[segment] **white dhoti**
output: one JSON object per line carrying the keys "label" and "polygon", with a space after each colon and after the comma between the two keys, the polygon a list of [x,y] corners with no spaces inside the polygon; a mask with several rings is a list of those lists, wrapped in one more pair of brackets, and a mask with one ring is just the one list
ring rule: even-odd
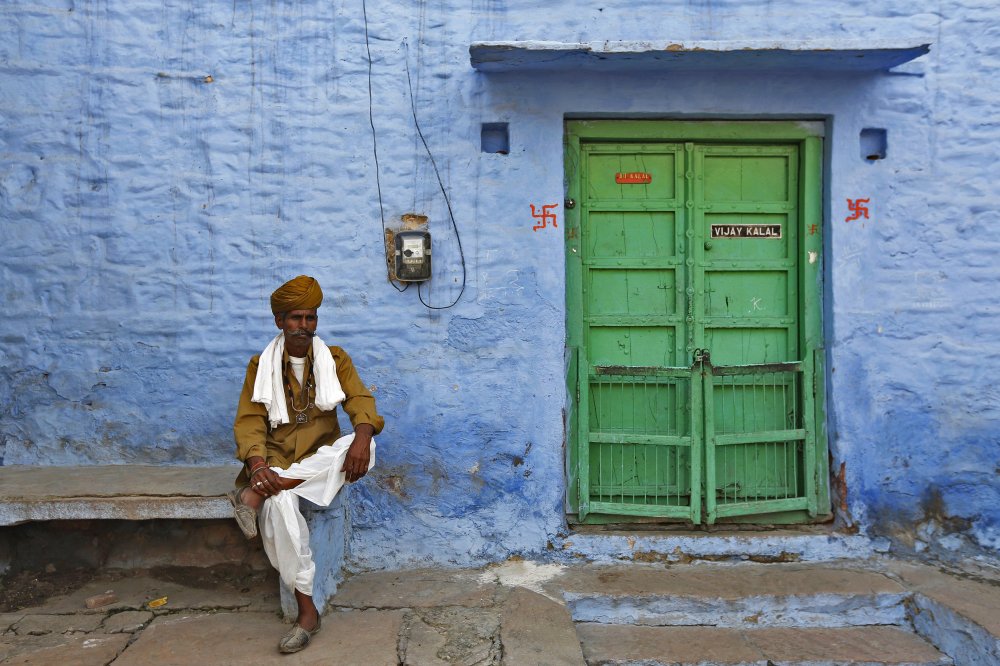
{"label": "white dhoti", "polygon": [[[275,467],[271,469],[284,478],[304,480],[294,488],[282,491],[264,501],[259,513],[260,531],[265,551],[272,565],[278,570],[281,579],[287,586],[312,597],[315,568],[309,543],[309,530],[299,508],[299,497],[304,498],[319,506],[328,506],[347,480],[342,470],[348,449],[354,438],[354,433],[342,437],[331,444],[320,447],[313,455],[284,469]],[[371,441],[369,469],[375,464],[375,440]]]}

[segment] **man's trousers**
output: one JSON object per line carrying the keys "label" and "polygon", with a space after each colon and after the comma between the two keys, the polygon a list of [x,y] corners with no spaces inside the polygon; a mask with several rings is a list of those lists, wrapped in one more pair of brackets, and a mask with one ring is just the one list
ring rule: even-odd
{"label": "man's trousers", "polygon": [[[264,501],[259,514],[260,531],[265,551],[272,565],[278,570],[281,579],[287,586],[312,597],[315,568],[309,543],[309,530],[299,508],[299,497],[321,506],[328,506],[344,484],[346,475],[342,470],[348,449],[354,438],[353,433],[342,437],[331,444],[320,447],[313,455],[284,469],[272,468],[280,477],[304,480],[297,487],[282,491]],[[375,440],[371,444],[369,470],[375,464]]]}

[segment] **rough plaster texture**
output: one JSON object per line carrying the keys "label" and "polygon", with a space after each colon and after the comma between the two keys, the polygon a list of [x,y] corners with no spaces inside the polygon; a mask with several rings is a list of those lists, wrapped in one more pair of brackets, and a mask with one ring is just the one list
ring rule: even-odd
{"label": "rough plaster texture", "polygon": [[[564,529],[564,248],[561,228],[533,231],[529,206],[563,201],[562,136],[565,116],[650,117],[822,118],[827,120],[824,240],[830,436],[834,470],[844,464],[841,520],[895,537],[897,545],[957,554],[996,554],[1000,546],[996,454],[1000,401],[994,382],[1000,345],[997,335],[997,164],[988,145],[1000,138],[994,77],[1000,45],[993,0],[807,2],[803,0],[636,1],[614,6],[593,0],[548,4],[515,0],[368,3],[374,109],[385,211],[390,223],[406,211],[428,215],[434,240],[434,279],[422,292],[433,305],[448,305],[458,294],[462,272],[447,209],[410,114],[405,64],[409,63],[416,106],[462,234],[469,284],[456,308],[433,312],[386,285],[369,122],[365,36],[361,1],[227,4],[138,0],[125,4],[44,0],[0,7],[0,278],[6,315],[0,328],[0,460],[3,464],[222,463],[232,456],[230,421],[246,361],[273,333],[266,298],[277,283],[303,271],[317,276],[327,288],[320,332],[350,352],[388,419],[379,469],[351,495],[352,557],[357,566],[481,562],[523,553],[540,554]],[[931,53],[890,73],[756,72],[477,73],[469,64],[471,41],[605,41],[884,40],[931,44]],[[867,126],[888,129],[888,159],[869,164],[859,157],[858,134]],[[509,122],[511,151],[506,155],[479,152],[482,122]],[[871,218],[845,224],[847,198],[871,198]]]}

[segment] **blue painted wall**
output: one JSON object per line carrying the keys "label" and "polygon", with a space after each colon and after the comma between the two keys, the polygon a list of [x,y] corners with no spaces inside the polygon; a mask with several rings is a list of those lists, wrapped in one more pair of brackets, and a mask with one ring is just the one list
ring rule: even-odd
{"label": "blue painted wall", "polygon": [[[460,229],[469,283],[455,308],[430,312],[412,289],[400,295],[386,283],[369,116],[365,28],[360,0],[225,3],[64,1],[4,4],[0,9],[0,270],[6,315],[0,324],[0,458],[3,464],[217,463],[232,456],[231,419],[246,360],[274,333],[266,298],[278,283],[303,271],[319,277],[328,295],[321,312],[321,333],[351,352],[387,418],[377,473],[352,492],[353,556],[362,566],[481,561],[541,552],[563,532],[564,267],[562,228],[533,231],[529,207],[563,200],[562,135],[565,115],[624,117],[826,118],[826,283],[832,465],[848,489],[841,518],[870,533],[891,535],[899,547],[995,556],[1000,549],[998,341],[997,237],[1000,169],[991,149],[1000,136],[995,79],[1000,43],[993,0],[834,2],[722,0],[542,3],[513,0],[369,3],[373,107],[385,212],[391,224],[407,211],[430,216],[436,271],[424,298],[444,306],[458,295],[462,270],[444,199],[411,117],[406,72],[408,62],[420,124],[432,149]],[[933,44],[930,54],[891,73],[478,73],[469,66],[470,41],[509,40],[894,40]],[[871,164],[860,158],[859,132],[868,126],[888,129],[889,158]],[[480,153],[482,122],[509,122],[511,149],[508,155]],[[845,199],[871,197],[871,219],[848,224]]]}

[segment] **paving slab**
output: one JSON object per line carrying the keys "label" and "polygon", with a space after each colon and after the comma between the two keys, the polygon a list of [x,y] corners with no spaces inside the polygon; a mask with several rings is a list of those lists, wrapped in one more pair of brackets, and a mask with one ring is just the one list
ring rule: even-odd
{"label": "paving slab", "polygon": [[748,641],[741,631],[733,629],[721,629],[702,627],[641,627],[584,623],[577,625],[586,662],[591,665],[607,665],[637,663],[652,664],[747,664],[765,666],[766,660],[761,650],[755,645]]}
{"label": "paving slab", "polygon": [[498,586],[491,582],[481,582],[479,571],[469,570],[424,569],[420,570],[392,571],[362,574],[348,579],[328,603],[328,607],[367,608],[411,608],[447,606],[486,607],[494,604]]}
{"label": "paving slab", "polygon": [[0,641],[0,663],[4,666],[53,666],[58,665],[89,666],[104,666],[112,661],[125,648],[129,635],[96,635],[58,636],[54,635],[35,637],[30,641]]}
{"label": "paving slab", "polygon": [[42,636],[17,636],[13,632],[0,636],[0,664],[5,663],[4,659],[9,659],[15,656],[32,652],[40,649],[63,645],[77,637],[69,637],[59,634],[49,634]]}
{"label": "paving slab", "polygon": [[444,637],[444,643],[437,650],[435,655],[446,663],[453,664],[492,666],[499,664],[501,649],[499,634],[500,630],[500,616],[499,611],[489,608],[454,606],[431,608],[420,608],[413,611],[413,615],[422,622]]}
{"label": "paving slab", "polygon": [[343,666],[397,666],[397,637],[404,617],[401,611],[354,611],[330,614],[323,619],[323,627],[304,651],[293,655],[281,655],[277,649],[278,641],[290,627],[274,614],[247,612],[158,616],[115,662],[115,666],[189,666],[193,664],[210,664],[214,666],[268,666],[280,664],[299,666],[316,666],[334,663]]}
{"label": "paving slab", "polygon": [[103,614],[46,615],[27,614],[12,627],[15,634],[22,636],[31,635],[60,634],[74,632],[88,633],[98,628],[104,618]]}
{"label": "paving slab", "polygon": [[744,635],[748,641],[757,646],[769,661],[779,666],[783,664],[865,664],[950,666],[953,661],[914,633],[897,627],[876,626],[872,627],[851,627],[832,629],[810,628],[773,628],[744,631]]}
{"label": "paving slab", "polygon": [[881,594],[903,594],[906,590],[900,583],[879,572],[863,569],[804,564],[700,564],[670,567],[637,565],[569,567],[546,583],[546,587],[573,593],[592,593],[624,596],[665,595],[735,599],[762,595],[785,596],[802,596],[831,593],[842,595]]}
{"label": "paving slab", "polygon": [[938,602],[979,625],[995,637],[1000,638],[1000,584],[996,581],[983,579],[979,580],[943,571],[933,566],[892,560],[888,565],[888,570],[898,576],[907,587]]}
{"label": "paving slab", "polygon": [[576,666],[584,662],[580,641],[568,609],[562,604],[525,588],[516,588],[508,597],[504,604],[501,619],[501,639],[503,647],[503,664],[510,666]]}
{"label": "paving slab", "polygon": [[638,627],[623,625],[582,624],[578,626],[588,664],[624,664],[637,662],[647,664],[745,664],[781,666],[838,665],[950,666],[952,661],[913,633],[894,627],[853,627],[834,629],[796,628],[774,628],[746,630],[703,627]]}
{"label": "paving slab", "polygon": [[405,636],[402,642],[402,666],[447,666],[448,662],[439,656],[443,650],[447,641],[446,635],[438,629],[428,624],[418,617],[414,616],[409,618],[404,629]]}
{"label": "paving slab", "polygon": [[124,611],[109,616],[105,618],[101,626],[102,631],[109,634],[116,633],[133,633],[141,629],[155,617],[151,611]]}
{"label": "paving slab", "polygon": [[0,635],[1,635],[8,631],[13,625],[24,617],[26,613],[20,612],[15,612],[13,613],[0,613]]}

